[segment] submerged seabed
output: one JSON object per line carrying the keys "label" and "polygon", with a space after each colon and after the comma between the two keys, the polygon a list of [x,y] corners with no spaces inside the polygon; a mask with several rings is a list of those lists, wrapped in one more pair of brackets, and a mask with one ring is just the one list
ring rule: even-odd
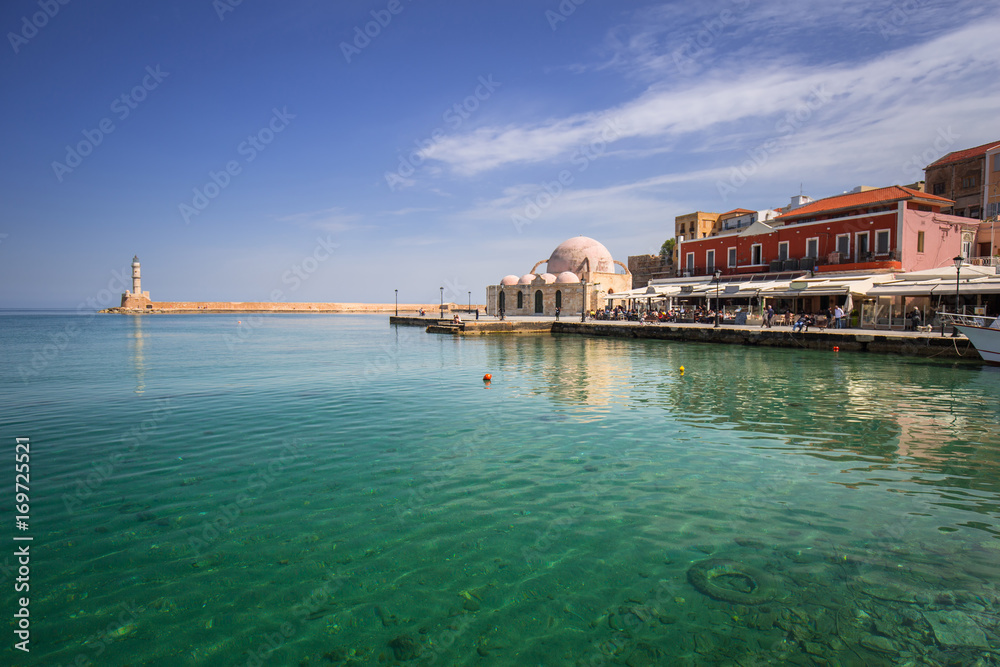
{"label": "submerged seabed", "polygon": [[565,336],[457,338],[386,326],[383,316],[198,316],[156,317],[3,316],[0,328],[4,440],[30,435],[32,446],[32,653],[13,656],[17,665],[69,665],[81,656],[99,665],[430,665],[996,664],[1000,640],[1000,507],[1000,373],[993,369],[873,356]]}

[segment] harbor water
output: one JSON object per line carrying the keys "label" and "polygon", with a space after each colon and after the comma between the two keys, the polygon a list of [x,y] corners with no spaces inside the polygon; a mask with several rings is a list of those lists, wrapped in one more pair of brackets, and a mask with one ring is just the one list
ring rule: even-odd
{"label": "harbor water", "polygon": [[[13,498],[15,437],[30,441],[30,519],[19,529],[8,512],[8,547],[0,558],[3,588],[14,591],[17,546],[30,543],[30,594],[30,634],[30,652],[4,646],[14,665],[537,665],[998,664],[1000,603],[1000,369],[927,359],[562,335],[459,337],[388,325],[385,315],[196,315],[144,316],[7,313],[0,316],[2,435],[11,461],[4,484]],[[13,594],[3,597],[9,619],[19,607]]]}

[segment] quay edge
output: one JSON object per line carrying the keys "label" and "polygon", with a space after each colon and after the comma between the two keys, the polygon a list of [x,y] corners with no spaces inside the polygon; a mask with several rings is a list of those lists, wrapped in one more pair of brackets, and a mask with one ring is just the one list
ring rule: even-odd
{"label": "quay edge", "polygon": [[843,352],[864,352],[912,357],[935,358],[967,362],[979,365],[985,363],[967,338],[942,337],[936,334],[922,335],[900,332],[869,330],[815,330],[802,333],[793,332],[787,327],[768,329],[726,326],[715,328],[709,325],[680,325],[660,324],[644,325],[620,322],[579,322],[571,320],[511,321],[466,321],[454,326],[448,319],[390,316],[390,324],[425,327],[429,333],[447,333],[466,336],[498,334],[539,333],[667,340],[720,344],[830,350],[836,347]]}

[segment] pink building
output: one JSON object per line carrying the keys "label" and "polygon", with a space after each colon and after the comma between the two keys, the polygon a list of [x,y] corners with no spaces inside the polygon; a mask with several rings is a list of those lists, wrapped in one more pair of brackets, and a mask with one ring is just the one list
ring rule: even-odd
{"label": "pink building", "polygon": [[970,218],[941,214],[941,208],[953,206],[952,200],[900,186],[874,189],[859,188],[852,192],[811,202],[788,211],[769,221],[758,221],[747,227],[705,238],[678,243],[679,275],[711,275],[718,270],[724,276],[789,271],[882,273],[915,271],[946,266],[958,254],[969,258],[979,222]]}

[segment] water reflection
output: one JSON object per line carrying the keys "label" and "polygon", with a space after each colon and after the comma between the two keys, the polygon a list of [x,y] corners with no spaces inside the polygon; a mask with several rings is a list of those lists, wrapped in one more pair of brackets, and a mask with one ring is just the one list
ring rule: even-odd
{"label": "water reflection", "polygon": [[145,373],[146,371],[144,351],[143,315],[130,316],[131,330],[129,335],[131,356],[131,360],[136,382],[135,394],[143,394],[145,390]]}

